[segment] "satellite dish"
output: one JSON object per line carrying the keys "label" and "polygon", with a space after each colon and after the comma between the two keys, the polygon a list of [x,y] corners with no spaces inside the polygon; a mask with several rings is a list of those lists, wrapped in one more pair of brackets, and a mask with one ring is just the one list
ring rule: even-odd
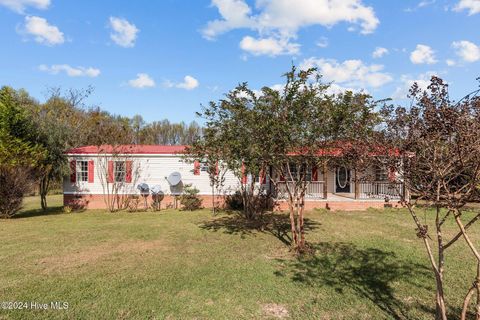
{"label": "satellite dish", "polygon": [[158,194],[162,192],[162,189],[160,185],[155,185],[150,188],[150,193],[151,191],[152,195],[154,195]]}
{"label": "satellite dish", "polygon": [[181,180],[181,174],[178,172],[173,172],[168,176],[167,180],[170,185],[171,186],[175,186],[179,184]]}
{"label": "satellite dish", "polygon": [[139,183],[141,184],[137,185],[137,189],[139,190],[142,195],[147,194],[147,196],[149,192],[149,188],[148,184],[144,183]]}
{"label": "satellite dish", "polygon": [[150,188],[150,193],[151,191],[153,201],[152,206],[155,211],[160,210],[161,202],[164,198],[164,194],[160,185],[155,185]]}

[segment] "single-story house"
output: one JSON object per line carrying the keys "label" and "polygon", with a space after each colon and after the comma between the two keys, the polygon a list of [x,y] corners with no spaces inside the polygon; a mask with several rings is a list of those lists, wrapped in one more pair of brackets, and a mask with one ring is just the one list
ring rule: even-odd
{"label": "single-story house", "polygon": [[[151,201],[151,195],[141,188],[147,186],[161,195],[161,207],[177,207],[177,198],[187,183],[198,189],[205,208],[212,205],[212,191],[207,166],[198,161],[186,161],[183,156],[186,146],[142,145],[124,145],[122,146],[87,146],[75,148],[66,152],[70,165],[70,175],[65,178],[63,183],[64,205],[85,208],[106,208],[108,200],[117,197],[118,204],[131,197],[140,198],[145,195],[145,203]],[[376,179],[363,182],[353,179],[354,171],[345,167],[327,168],[326,172],[314,168],[308,178],[309,182],[306,197],[305,209],[324,208],[335,210],[360,210],[372,207],[381,208],[398,204],[399,196],[403,191],[403,184],[399,182],[392,182],[391,173],[385,172],[373,172]],[[235,193],[241,185],[253,177],[236,177],[233,172],[227,171],[224,176],[225,180],[221,192],[223,196]],[[277,198],[277,208],[281,210],[288,208],[280,195],[288,181],[282,181],[277,186],[275,194]],[[274,187],[267,175],[261,179],[257,178],[256,183],[264,190],[273,190]]]}

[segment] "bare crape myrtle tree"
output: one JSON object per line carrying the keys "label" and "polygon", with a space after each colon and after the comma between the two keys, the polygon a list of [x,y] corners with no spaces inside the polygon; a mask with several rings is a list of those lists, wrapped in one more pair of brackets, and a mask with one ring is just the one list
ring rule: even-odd
{"label": "bare crape myrtle tree", "polygon": [[130,201],[134,201],[129,194],[135,191],[139,176],[139,167],[134,158],[128,155],[132,151],[132,146],[112,146],[105,150],[103,146],[99,146],[98,171],[98,175],[103,191],[104,202],[110,212],[114,212],[128,207]]}
{"label": "bare crape myrtle tree", "polygon": [[[456,249],[452,245],[462,238],[470,250],[478,271],[474,277],[472,285],[465,298],[461,319],[465,319],[472,297],[476,292],[476,305],[475,309],[476,319],[480,319],[480,254],[475,244],[469,236],[469,230],[480,218],[479,212],[465,214],[467,203],[479,200],[480,174],[480,98],[475,95],[467,96],[458,102],[450,101],[448,87],[439,77],[432,77],[428,90],[422,91],[416,83],[410,90],[412,105],[409,109],[402,107],[386,107],[383,111],[385,118],[384,135],[386,147],[397,150],[401,156],[384,158],[384,165],[394,167],[404,181],[405,187],[415,200],[403,200],[415,223],[417,236],[422,240],[436,280],[436,319],[447,319],[447,311],[443,280],[445,272],[448,268],[445,257],[448,252]],[[446,239],[444,235],[445,224],[451,218],[458,228],[452,238]],[[425,206],[434,211],[434,226],[422,222],[419,215],[425,213]]]}

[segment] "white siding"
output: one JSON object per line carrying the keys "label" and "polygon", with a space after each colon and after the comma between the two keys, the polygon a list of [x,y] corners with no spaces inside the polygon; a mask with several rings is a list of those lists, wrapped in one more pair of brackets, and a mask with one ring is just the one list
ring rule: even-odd
{"label": "white siding", "polygon": [[[184,159],[180,156],[172,155],[134,155],[126,157],[119,157],[111,158],[101,155],[71,155],[68,160],[94,160],[94,183],[82,182],[70,183],[70,176],[65,177],[63,185],[65,194],[104,194],[104,188],[106,179],[107,161],[111,160],[129,160],[133,162],[132,167],[132,182],[123,184],[122,193],[133,194],[139,193],[136,187],[140,183],[147,183],[149,186],[160,185],[165,195],[179,193],[179,190],[171,189],[166,179],[172,172],[177,171],[181,174],[183,185],[187,184],[191,184],[198,189],[202,195],[206,195],[211,194],[211,189],[209,177],[207,172],[201,171],[199,175],[194,175],[193,168],[193,163],[186,163]],[[233,172],[229,171],[225,175],[225,181],[222,193],[231,193],[239,189],[239,182],[238,178],[234,176]]]}

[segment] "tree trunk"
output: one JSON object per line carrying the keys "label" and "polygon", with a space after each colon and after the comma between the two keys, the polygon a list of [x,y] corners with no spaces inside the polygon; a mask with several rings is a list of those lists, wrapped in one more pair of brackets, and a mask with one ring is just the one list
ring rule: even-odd
{"label": "tree trunk", "polygon": [[296,249],[298,245],[298,236],[296,228],[295,215],[294,210],[295,210],[292,204],[293,203],[293,199],[292,199],[289,204],[290,218],[290,222],[292,235],[293,245]]}
{"label": "tree trunk", "polygon": [[323,189],[324,187],[323,194],[324,199],[327,199],[328,193],[328,167],[326,163],[325,162],[322,169],[322,173],[324,184]]}
{"label": "tree trunk", "polygon": [[477,274],[476,279],[473,284],[471,288],[469,290],[464,300],[461,317],[461,320],[466,320],[467,317],[468,307],[472,298],[476,290],[477,296],[477,298],[475,310],[475,319],[478,320],[480,319],[480,263],[477,263]]}
{"label": "tree trunk", "polygon": [[480,265],[479,263],[478,268],[476,283],[477,297],[476,310],[476,320],[480,320]]}
{"label": "tree trunk", "polygon": [[[421,238],[425,246],[427,253],[429,259],[431,264],[432,269],[435,275],[436,287],[436,291],[435,295],[436,299],[436,309],[435,320],[447,320],[445,303],[443,285],[443,267],[436,265],[435,258],[432,252],[430,244],[428,240],[429,238],[427,229],[422,225],[412,207],[408,202],[407,207],[417,227],[418,232],[417,236]],[[440,237],[441,239],[441,232]],[[438,232],[437,235],[438,238]]]}
{"label": "tree trunk", "polygon": [[436,285],[437,289],[436,296],[436,319],[446,319],[446,311],[444,297],[443,285],[444,259],[444,253],[442,227],[440,221],[441,208],[438,205],[436,208],[436,221],[435,221],[437,237],[438,255],[438,270],[436,273]]}
{"label": "tree trunk", "polygon": [[212,213],[215,217],[216,213],[215,200],[215,188],[213,184],[212,187]]}
{"label": "tree trunk", "polygon": [[445,303],[444,299],[443,282],[443,275],[437,272],[436,277],[436,314],[435,319],[438,320],[447,320]]}
{"label": "tree trunk", "polygon": [[43,211],[47,210],[48,207],[47,202],[47,197],[49,186],[49,181],[50,181],[49,177],[49,173],[47,172],[40,180],[39,188],[39,192],[41,201],[41,207]]}
{"label": "tree trunk", "polygon": [[299,216],[299,225],[300,241],[299,248],[301,251],[305,249],[305,243],[306,245],[305,239],[304,220],[304,197],[302,197],[300,201]]}

